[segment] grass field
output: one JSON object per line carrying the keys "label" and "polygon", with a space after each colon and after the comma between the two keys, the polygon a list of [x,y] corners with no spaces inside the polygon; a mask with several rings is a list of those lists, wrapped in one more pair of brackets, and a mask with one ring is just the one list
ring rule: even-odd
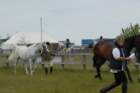
{"label": "grass field", "polygon": [[[46,76],[43,71],[42,69],[37,69],[37,70],[34,75],[35,76],[26,76],[24,73],[24,72],[23,68],[18,68],[17,74],[15,76],[13,73],[13,68],[7,68],[2,65],[0,69],[0,93],[99,93],[99,89],[108,84],[113,80],[113,75],[104,67],[102,68],[103,72],[102,71],[104,79],[102,81],[94,79],[94,76],[95,72],[92,68],[92,66],[88,66],[87,70],[83,70],[81,65],[66,65],[65,69],[63,70],[57,65],[56,67],[55,65],[54,73],[51,75]],[[127,93],[140,93],[140,83],[137,82],[138,71],[137,73],[131,66],[131,72],[133,76],[134,82],[133,84],[129,83],[129,92]],[[121,93],[121,87],[119,87],[114,90],[109,93]],[[0,62],[1,64],[6,61],[5,60],[2,56],[2,58],[0,58]]]}

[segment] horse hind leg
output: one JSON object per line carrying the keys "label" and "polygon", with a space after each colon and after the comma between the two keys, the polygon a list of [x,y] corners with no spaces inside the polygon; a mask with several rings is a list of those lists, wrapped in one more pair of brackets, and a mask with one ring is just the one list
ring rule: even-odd
{"label": "horse hind leg", "polygon": [[97,57],[95,55],[93,58],[93,67],[97,68],[96,69],[96,75],[93,77],[98,78],[101,80],[102,80],[102,78],[100,68],[101,68],[100,64],[97,63]]}
{"label": "horse hind leg", "polygon": [[138,77],[138,81],[140,84],[140,74]]}
{"label": "horse hind leg", "polygon": [[23,61],[25,70],[25,74],[28,75],[30,74],[30,69],[29,65],[30,67],[30,62],[27,60],[25,60]]}
{"label": "horse hind leg", "polygon": [[43,68],[45,69],[45,73],[47,76],[48,72],[48,67]]}
{"label": "horse hind leg", "polygon": [[50,64],[50,74],[54,73],[53,72],[53,61],[51,61]]}
{"label": "horse hind leg", "polygon": [[17,64],[19,60],[17,59],[15,59],[14,64],[14,72],[15,76],[17,72],[16,70],[17,68]]}
{"label": "horse hind leg", "polygon": [[45,72],[45,73],[47,76],[49,71],[48,70],[48,66],[47,61],[45,64],[44,62],[43,68]]}
{"label": "horse hind leg", "polygon": [[31,59],[29,62],[29,70],[31,77],[33,74],[33,69],[32,64],[33,66]]}
{"label": "horse hind leg", "polygon": [[95,78],[100,78],[98,79],[102,80],[101,72],[100,71],[100,67],[96,67],[97,75],[96,73]]}
{"label": "horse hind leg", "polygon": [[10,62],[8,61],[5,63],[7,68],[11,67],[10,66]]}
{"label": "horse hind leg", "polygon": [[54,67],[50,66],[50,74],[54,73],[53,72],[53,68]]}
{"label": "horse hind leg", "polygon": [[16,76],[17,71],[16,70],[17,62],[15,60],[14,67],[14,73]]}

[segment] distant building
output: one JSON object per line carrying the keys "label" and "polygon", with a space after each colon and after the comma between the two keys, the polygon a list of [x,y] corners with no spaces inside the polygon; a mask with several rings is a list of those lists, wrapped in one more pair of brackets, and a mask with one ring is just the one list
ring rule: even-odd
{"label": "distant building", "polygon": [[94,39],[82,39],[81,41],[81,45],[87,47],[94,44]]}
{"label": "distant building", "polygon": [[[21,45],[30,45],[36,43],[40,43],[41,41],[41,37],[40,32],[19,32],[10,37],[7,41],[2,44],[2,48],[5,49],[11,49],[12,47],[10,46],[14,44]],[[56,44],[59,42],[57,40],[53,38],[49,35],[44,32],[43,31],[42,38],[43,42],[50,42],[52,44]]]}
{"label": "distant building", "polygon": [[109,41],[110,42],[114,42],[115,39],[113,38],[100,38],[96,39],[82,39],[81,41],[81,45],[87,47],[91,45],[95,45],[97,43],[101,40]]}

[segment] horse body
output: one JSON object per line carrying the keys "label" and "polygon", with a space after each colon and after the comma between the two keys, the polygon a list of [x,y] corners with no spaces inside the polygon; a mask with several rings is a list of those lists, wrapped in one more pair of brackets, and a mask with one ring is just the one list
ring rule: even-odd
{"label": "horse body", "polygon": [[13,50],[11,54],[8,59],[10,61],[14,61],[15,71],[16,74],[16,67],[18,61],[19,63],[19,60],[23,61],[24,63],[26,74],[28,74],[32,75],[34,70],[34,67],[35,63],[34,62],[38,57],[41,53],[39,53],[39,51],[41,48],[41,44],[37,45],[33,45],[29,47],[25,46],[19,46],[15,45]]}
{"label": "horse body", "polygon": [[101,66],[109,59],[109,57],[112,47],[112,43],[108,41],[102,40],[100,41],[95,45],[93,49],[94,55],[93,60],[93,64],[96,69],[97,73],[97,75],[95,75],[95,78],[99,78],[102,79],[100,71]]}

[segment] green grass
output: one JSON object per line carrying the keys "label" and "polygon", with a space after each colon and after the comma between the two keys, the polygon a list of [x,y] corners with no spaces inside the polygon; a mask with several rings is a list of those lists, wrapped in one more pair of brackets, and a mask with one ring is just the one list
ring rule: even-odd
{"label": "green grass", "polygon": [[[57,65],[55,66],[54,73],[51,75],[45,75],[42,69],[37,69],[37,70],[34,75],[35,76],[26,76],[23,68],[19,68],[16,70],[18,70],[16,75],[14,75],[12,66],[11,68],[7,68],[3,65],[0,69],[0,93],[99,93],[100,88],[112,82],[113,78],[113,76],[108,70],[105,65],[102,69],[103,70],[102,74],[104,78],[102,81],[94,79],[94,77],[95,71],[93,70],[91,65],[88,65],[88,66],[87,70],[83,70],[81,65],[66,65],[64,70],[63,70]],[[133,76],[134,82],[133,84],[129,83],[129,92],[127,93],[140,93],[140,83],[137,82],[138,71],[137,73],[131,66],[131,72]],[[108,93],[121,93],[121,87],[119,87],[110,92]],[[0,61],[2,64],[5,60],[1,59]]]}

